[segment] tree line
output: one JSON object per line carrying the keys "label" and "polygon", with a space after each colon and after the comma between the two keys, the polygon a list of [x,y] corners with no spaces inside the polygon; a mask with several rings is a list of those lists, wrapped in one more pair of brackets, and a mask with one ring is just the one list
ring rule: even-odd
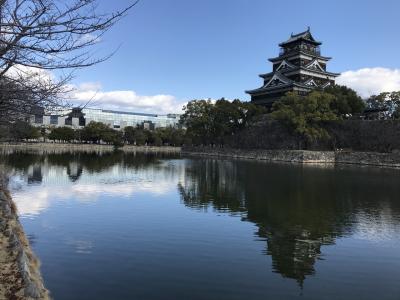
{"label": "tree line", "polygon": [[135,127],[129,126],[122,129],[124,130],[116,130],[103,123],[97,122],[91,122],[81,129],[74,129],[68,126],[51,128],[49,134],[45,128],[39,129],[21,121],[16,122],[13,126],[14,130],[9,130],[8,134],[3,134],[3,139],[16,141],[46,139],[57,142],[75,143],[102,143],[120,146],[125,144],[134,145],[171,145],[176,146],[197,144],[210,145],[208,144],[222,145],[225,136],[234,134],[243,129],[267,112],[263,107],[255,105],[249,102],[243,102],[237,99],[231,102],[223,98],[216,101],[206,100],[191,100],[184,108],[184,113],[181,117],[180,121],[182,129],[169,127],[165,128],[158,128],[154,130],[146,130],[139,126]]}
{"label": "tree line", "polygon": [[185,139],[188,144],[204,144],[202,145],[217,144],[222,145],[225,136],[234,134],[239,131],[245,128],[252,122],[266,113],[266,109],[249,102],[243,102],[237,99],[230,101],[222,98],[214,102],[210,100],[193,100],[183,107],[184,112],[180,120],[181,124],[186,128],[186,132]]}
{"label": "tree line", "polygon": [[[361,123],[366,119],[395,120],[400,118],[400,92],[382,93],[364,100],[353,90],[345,86],[334,85],[323,90],[316,90],[306,95],[300,95],[294,92],[289,92],[274,103],[270,111],[264,109],[251,103],[235,100],[231,102],[221,99],[214,102],[203,100],[195,100],[188,103],[184,108],[184,113],[180,121],[186,128],[187,141],[194,145],[224,145],[227,141],[231,142],[234,136],[253,124],[267,122],[276,122],[286,128],[291,135],[299,141],[299,148],[306,149],[316,143],[330,145],[335,145],[334,141],[329,141],[333,138],[329,129],[334,124],[339,125],[346,120],[353,120]],[[252,145],[241,145],[235,142],[239,146],[248,148]],[[270,130],[275,127],[269,125],[265,127]],[[274,135],[276,132],[262,133]]]}
{"label": "tree line", "polygon": [[301,96],[295,93],[288,93],[273,105],[273,110],[271,114],[271,118],[278,121],[290,129],[292,133],[299,136],[306,144],[321,140],[328,140],[332,137],[326,129],[328,123],[339,123],[344,120],[349,119],[353,119],[361,122],[365,119],[374,120],[395,120],[400,118],[400,92],[382,93],[378,95],[374,95],[364,101],[355,91],[347,87],[335,85],[322,91],[314,91],[305,96]]}
{"label": "tree line", "polygon": [[311,142],[320,139],[329,139],[329,134],[323,125],[328,122],[334,122],[353,117],[365,111],[366,105],[360,96],[353,90],[344,86],[336,86],[328,87],[328,88],[322,91],[313,91],[305,96],[301,96],[297,93],[289,92],[278,101],[273,104],[271,118],[281,123],[291,130],[295,134],[302,138],[306,142]]}
{"label": "tree line", "polygon": [[181,146],[185,140],[185,130],[171,127],[162,128],[158,128],[154,130],[146,130],[139,126],[128,126],[121,130],[116,130],[103,123],[91,121],[87,126],[80,129],[74,129],[68,126],[56,127],[49,129],[35,127],[26,122],[21,121],[17,121],[12,128],[1,127],[0,134],[0,139],[10,141],[37,141],[41,140],[62,143],[80,143],[103,144],[113,145],[119,147],[125,145],[146,145],[161,146],[165,145],[172,146]]}
{"label": "tree line", "polygon": [[[294,136],[299,138],[299,148],[308,148],[317,143],[336,144],[328,142],[333,138],[329,128],[333,128],[331,124],[339,124],[345,120],[363,121],[366,111],[378,111],[378,113],[367,118],[395,120],[400,118],[400,92],[382,93],[364,100],[353,90],[347,87],[335,85],[324,90],[316,90],[306,95],[300,95],[296,93],[288,93],[273,104],[271,111],[250,102],[243,102],[237,99],[230,101],[223,98],[215,101],[207,100],[193,100],[183,107],[183,113],[180,120],[183,129],[167,128],[159,128],[155,130],[145,130],[141,127],[128,126],[121,130],[116,130],[102,123],[92,122],[83,128],[75,130],[69,127],[52,128],[49,134],[44,128],[38,129],[20,121],[15,122],[8,130],[8,139],[13,140],[46,139],[58,142],[101,143],[121,146],[125,144],[136,145],[172,145],[176,146],[187,145],[217,145],[222,146],[234,136],[257,123],[269,121],[277,122],[286,128]],[[7,136],[3,131],[0,136]],[[242,145],[247,148],[252,145]],[[275,135],[274,131],[268,134]],[[268,127],[270,131],[274,127]]]}
{"label": "tree line", "polygon": [[366,102],[369,109],[376,110],[382,113],[376,117],[382,119],[400,119],[400,91],[395,91],[393,92],[384,92],[377,95],[373,95],[369,98],[368,98]]}
{"label": "tree line", "polygon": [[181,118],[181,122],[187,129],[187,138],[195,145],[223,145],[226,138],[235,134],[252,124],[266,117],[277,121],[288,127],[292,132],[310,140],[322,138],[327,138],[328,134],[320,124],[330,121],[335,121],[353,116],[362,113],[366,106],[365,102],[359,97],[355,91],[343,86],[335,86],[327,88],[323,91],[314,91],[303,97],[297,93],[290,92],[274,103],[272,108],[272,112],[268,114],[267,109],[249,102],[243,102],[239,100],[235,100],[231,102],[222,98],[214,103],[209,100],[194,100],[188,103],[184,108],[184,113]]}

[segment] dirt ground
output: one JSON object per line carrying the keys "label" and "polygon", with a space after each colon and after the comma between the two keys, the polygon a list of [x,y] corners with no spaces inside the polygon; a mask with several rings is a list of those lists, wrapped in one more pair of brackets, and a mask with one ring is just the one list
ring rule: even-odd
{"label": "dirt ground", "polygon": [[23,299],[24,289],[21,276],[20,276],[17,265],[17,260],[16,255],[10,248],[9,238],[3,233],[5,232],[0,232],[0,299]]}
{"label": "dirt ground", "polygon": [[4,187],[0,178],[0,300],[7,299],[7,300],[32,299],[49,299],[48,291],[44,288],[42,279],[39,270],[39,262],[31,250],[29,243],[18,219],[16,208],[8,192]]}

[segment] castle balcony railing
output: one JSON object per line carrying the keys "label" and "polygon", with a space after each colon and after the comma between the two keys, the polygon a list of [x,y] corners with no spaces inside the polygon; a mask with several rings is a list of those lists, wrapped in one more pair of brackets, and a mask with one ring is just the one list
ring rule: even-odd
{"label": "castle balcony railing", "polygon": [[283,56],[288,54],[295,53],[300,51],[314,55],[320,56],[321,52],[319,47],[317,47],[310,49],[311,48],[296,46],[298,47],[290,48],[291,49],[285,48],[281,48],[279,54],[279,56]]}

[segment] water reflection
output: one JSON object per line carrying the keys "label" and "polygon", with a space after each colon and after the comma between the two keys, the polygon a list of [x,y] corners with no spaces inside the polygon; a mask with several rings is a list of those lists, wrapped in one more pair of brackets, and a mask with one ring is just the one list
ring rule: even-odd
{"label": "water reflection", "polygon": [[[394,170],[348,167],[323,168],[281,164],[270,164],[257,162],[204,159],[180,159],[176,156],[156,154],[112,152],[104,153],[72,153],[39,155],[34,153],[18,152],[0,157],[2,162],[14,173],[10,184],[14,192],[19,212],[23,217],[36,216],[50,208],[57,201],[78,201],[91,204],[105,195],[108,200],[132,197],[136,193],[144,192],[146,197],[161,196],[174,191],[174,197],[181,197],[181,202],[191,210],[202,212],[212,210],[240,217],[245,222],[256,224],[255,240],[262,240],[263,253],[272,259],[272,269],[283,277],[295,280],[302,287],[305,279],[316,274],[317,260],[331,258],[325,255],[327,247],[335,245],[339,238],[351,237],[374,242],[385,240],[398,240],[400,235],[400,187],[398,183],[400,171]],[[65,239],[65,244],[75,253],[86,255],[94,253],[99,248],[94,240],[78,231]],[[180,227],[193,226],[189,218],[180,220],[183,213],[176,207],[172,207],[170,224],[176,221]],[[160,215],[154,214],[157,204],[155,200],[149,210],[152,216],[147,215],[142,218],[153,222],[153,226],[158,230],[165,224],[158,220]],[[130,227],[137,237],[143,232],[150,233],[143,227],[136,232]],[[147,245],[149,238],[145,235],[143,245]],[[180,236],[167,242],[182,240]],[[134,246],[139,247],[135,240],[131,240]],[[120,241],[129,245],[128,239]],[[175,195],[177,186],[180,195]],[[213,230],[214,223],[208,229]]]}
{"label": "water reflection", "polygon": [[[103,195],[107,195],[115,197],[127,197],[136,192],[147,192],[160,195],[170,190],[174,190],[176,185],[176,179],[183,170],[183,166],[175,163],[172,169],[163,159],[165,155],[152,153],[125,153],[120,151],[102,153],[88,152],[53,154],[42,155],[34,153],[18,152],[3,156],[1,160],[14,176],[11,177],[10,184],[11,190],[18,191],[14,198],[21,216],[29,216],[36,215],[50,207],[52,199],[65,200],[72,200],[77,199],[84,202],[93,202]],[[175,155],[168,155],[168,159],[175,159]]]}
{"label": "water reflection", "polygon": [[[84,169],[90,173],[97,173],[106,171],[117,165],[123,168],[128,168],[132,170],[142,169],[150,165],[154,165],[160,162],[159,160],[167,155],[152,153],[125,153],[121,151],[107,152],[84,152],[57,154],[55,153],[45,155],[41,155],[33,152],[27,152],[17,151],[7,155],[3,155],[2,160],[5,165],[10,167],[15,171],[22,172],[28,176],[28,183],[42,183],[43,172],[47,172],[51,169],[66,169],[69,179],[73,182],[77,181],[80,177]],[[171,154],[167,156],[171,159]]]}
{"label": "water reflection", "polygon": [[266,240],[265,253],[271,256],[274,270],[285,277],[295,279],[301,286],[306,277],[315,273],[315,262],[323,257],[322,245],[334,245],[336,238],[363,232],[364,238],[375,239],[376,235],[394,238],[400,235],[400,203],[399,199],[400,187],[397,183],[398,177],[392,174],[398,172],[392,170],[339,167],[329,170],[323,168],[302,166],[269,164],[250,162],[209,160],[192,160],[187,163],[184,181],[178,185],[184,204],[191,208],[202,210],[211,206],[217,210],[240,214],[244,220],[254,223],[258,226],[257,236]]}

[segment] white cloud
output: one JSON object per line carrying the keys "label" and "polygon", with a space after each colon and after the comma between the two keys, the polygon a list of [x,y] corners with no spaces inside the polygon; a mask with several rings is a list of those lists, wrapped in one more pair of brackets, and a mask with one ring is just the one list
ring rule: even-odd
{"label": "white cloud", "polygon": [[336,83],[341,85],[345,85],[357,91],[362,97],[366,98],[374,94],[378,94],[382,92],[400,91],[400,69],[392,69],[386,68],[376,67],[374,68],[365,68],[357,70],[352,70],[344,72],[337,78]]}
{"label": "white cloud", "polygon": [[67,201],[72,199],[76,199],[81,202],[95,202],[103,195],[115,198],[127,197],[139,193],[144,192],[161,197],[163,195],[175,189],[175,184],[171,184],[170,180],[158,180],[145,182],[140,181],[134,182],[123,182],[116,184],[106,184],[94,183],[78,184],[74,185],[70,184],[62,188],[51,184],[46,186],[40,185],[26,187],[22,187],[18,190],[13,190],[13,199],[17,206],[19,215],[23,217],[29,217],[37,215],[46,210],[57,202],[62,201]]}
{"label": "white cloud", "polygon": [[81,254],[91,254],[94,247],[94,242],[89,240],[77,239],[68,237],[65,242],[66,245],[73,247],[76,253]]}
{"label": "white cloud", "polygon": [[[85,82],[78,85],[67,85],[65,89],[72,92],[65,94],[66,98],[74,105],[84,105],[88,104],[88,107],[94,107],[126,111],[163,114],[172,113],[182,113],[182,108],[187,102],[179,101],[176,97],[167,94],[145,95],[139,95],[133,90],[120,90],[104,91],[100,82]],[[39,81],[43,83],[48,83],[57,81],[54,73],[50,71],[37,68],[19,65],[13,67],[8,71],[8,75],[15,78],[23,78],[28,81]]]}
{"label": "white cloud", "polygon": [[34,67],[30,67],[21,65],[14,65],[6,73],[10,78],[19,79],[23,78],[25,80],[35,82],[33,81],[47,82],[51,82],[55,80],[55,76],[54,75],[51,71],[38,68]]}
{"label": "white cloud", "polygon": [[149,95],[138,95],[134,90],[123,90],[103,91],[100,83],[94,82],[86,82],[88,83],[83,83],[76,87],[76,88],[72,94],[72,100],[74,104],[83,105],[89,103],[87,107],[95,107],[119,110],[141,112],[165,114],[168,113],[182,113],[182,107],[185,103],[177,100],[174,96],[165,94]]}
{"label": "white cloud", "polygon": [[80,45],[85,44],[95,44],[100,42],[101,41],[101,37],[98,35],[96,35],[89,33],[82,35],[77,41]]}
{"label": "white cloud", "polygon": [[98,82],[86,82],[79,84],[78,89],[78,90],[83,91],[98,91],[102,89],[102,85]]}
{"label": "white cloud", "polygon": [[[73,184],[68,177],[66,168],[62,167],[50,166],[45,164],[41,167],[42,175],[42,184],[28,185],[26,175],[19,175],[11,176],[10,181],[10,189],[12,193],[13,199],[17,206],[20,217],[31,217],[39,214],[59,202],[75,200],[86,203],[98,201],[102,196],[107,195],[107,198],[117,199],[125,197],[131,198],[139,193],[144,193],[157,196],[161,199],[167,194],[175,190],[177,180],[184,177],[184,169],[180,167],[170,174],[158,171],[160,166],[149,166],[138,173],[134,170],[127,169],[118,165],[116,165],[106,171],[99,173],[87,173],[84,171],[82,176]],[[171,168],[167,164],[165,168]]]}

